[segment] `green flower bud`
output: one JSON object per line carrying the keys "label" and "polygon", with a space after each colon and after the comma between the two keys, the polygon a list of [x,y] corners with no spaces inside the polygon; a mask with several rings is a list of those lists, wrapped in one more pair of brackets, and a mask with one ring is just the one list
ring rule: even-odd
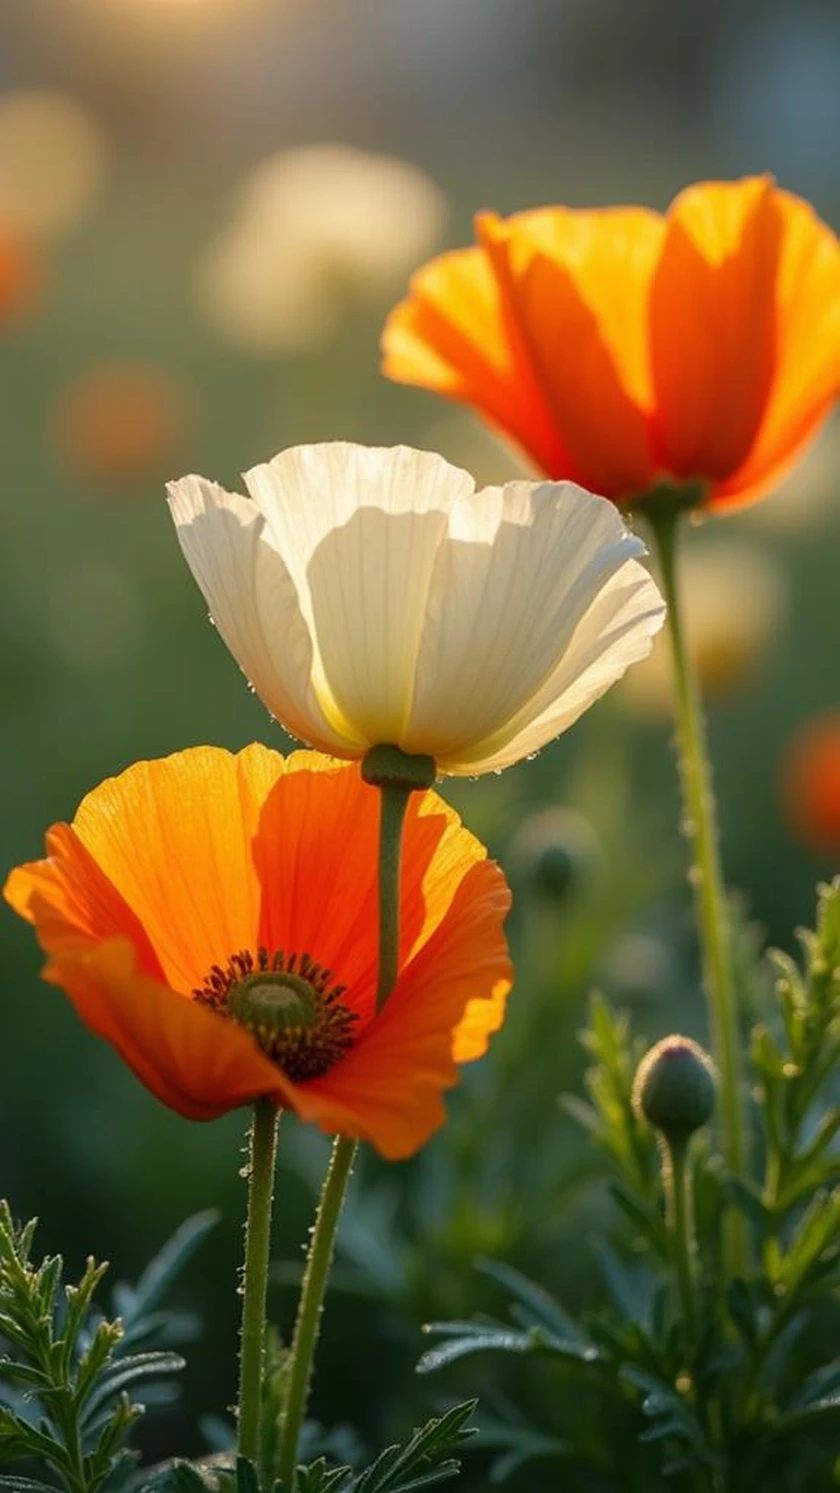
{"label": "green flower bud", "polygon": [[551,807],[533,812],[522,822],[510,845],[510,862],[513,873],[518,874],[529,889],[554,901],[563,902],[571,890],[587,876],[598,857],[598,845],[595,833],[588,821],[575,811],[558,807]]}
{"label": "green flower bud", "polygon": [[641,1115],[672,1144],[683,1142],[710,1120],[714,1111],[716,1096],[716,1074],[710,1058],[697,1043],[686,1037],[675,1035],[665,1038],[650,1049],[639,1065],[633,1085],[633,1101],[636,1112]]}

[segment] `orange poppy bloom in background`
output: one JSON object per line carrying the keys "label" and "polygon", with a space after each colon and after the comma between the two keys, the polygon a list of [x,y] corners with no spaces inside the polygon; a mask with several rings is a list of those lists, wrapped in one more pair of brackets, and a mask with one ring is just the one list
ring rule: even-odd
{"label": "orange poppy bloom in background", "polygon": [[779,479],[817,429],[840,390],[840,244],[807,203],[777,188],[768,176],[733,182],[700,183],[680,193],[664,216],[636,206],[582,211],[553,206],[503,218],[487,212],[476,217],[477,245],[433,259],[412,278],[409,296],[392,312],[384,331],[384,372],[394,380],[425,387],[471,405],[550,477],[571,479],[620,503],[633,503],[660,482],[703,482],[706,507],[728,508],[754,501]]}
{"label": "orange poppy bloom in background", "polygon": [[830,853],[840,851],[840,712],[834,712],[809,721],[799,728],[790,742],[783,762],[782,785],[784,804],[790,827],[800,840],[818,853]]}
{"label": "orange poppy bloom in background", "polygon": [[375,1009],[377,958],[377,851],[379,794],[362,782],[358,768],[302,750],[286,758],[255,744],[236,756],[209,746],[134,765],[85,797],[72,824],[54,825],[47,837],[48,858],[13,870],[4,891],[11,906],[34,925],[48,959],[43,976],[66,991],[83,1021],[113,1045],[143,1083],[163,1102],[187,1117],[206,1121],[263,1096],[327,1131],[365,1138],[389,1159],[410,1156],[443,1122],[442,1092],[457,1080],[457,1065],[480,1057],[502,1021],[512,973],[502,927],[511,900],[502,872],[448,806],[433,792],[412,795],[406,821],[402,870],[400,972],[394,992],[378,1014]]}
{"label": "orange poppy bloom in background", "polygon": [[43,284],[43,266],[41,256],[28,241],[0,225],[0,326],[4,326],[27,314],[37,303]]}

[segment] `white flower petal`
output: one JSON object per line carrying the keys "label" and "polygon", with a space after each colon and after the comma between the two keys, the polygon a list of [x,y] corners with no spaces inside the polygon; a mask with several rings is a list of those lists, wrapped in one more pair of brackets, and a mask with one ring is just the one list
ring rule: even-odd
{"label": "white flower petal", "polygon": [[495,739],[486,741],[455,764],[439,760],[440,770],[457,776],[502,769],[535,753],[567,729],[619,679],[632,664],[647,656],[666,615],[661,595],[648,572],[636,560],[628,560],[591,600],[558,666],[542,688],[515,720],[509,721]]}
{"label": "white flower petal", "polygon": [[235,496],[194,477],[170,489],[182,547],[228,645],[272,713],[299,737],[335,755],[361,757],[373,745],[392,741],[408,752],[429,753],[444,773],[471,774],[502,767],[534,752],[567,727],[648,649],[665,613],[658,589],[636,559],[644,547],[626,528],[615,506],[570,484],[518,482],[476,493],[471,477],[432,453],[337,444],[294,448],[246,475],[251,499]]}
{"label": "white flower petal", "polygon": [[311,685],[313,647],[291,575],[267,535],[264,517],[253,502],[194,475],[168,485],[170,507],[183,553],[206,600],[217,629],[266,707],[292,734],[326,752],[345,757],[358,755],[359,740],[332,711],[328,722]]}
{"label": "white flower petal", "polygon": [[295,448],[245,475],[248,488],[265,516],[273,541],[294,579],[304,616],[316,645],[313,678],[317,696],[325,692],[368,745],[402,741],[415,690],[417,663],[438,552],[446,537],[450,514],[475,492],[471,477],[439,456],[402,447],[382,449],[337,443]]}
{"label": "white flower petal", "polygon": [[520,482],[485,490],[458,506],[451,518],[449,539],[440,552],[431,590],[410,723],[403,744],[407,750],[432,752],[445,771],[472,771],[558,699],[550,684],[572,647],[573,639],[595,596],[644,546],[629,533],[613,505],[571,484],[536,484]]}

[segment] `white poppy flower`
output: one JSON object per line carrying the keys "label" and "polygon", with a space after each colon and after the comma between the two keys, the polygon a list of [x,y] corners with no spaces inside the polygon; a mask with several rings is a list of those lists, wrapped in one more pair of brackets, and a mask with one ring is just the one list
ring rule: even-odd
{"label": "white poppy flower", "polygon": [[473,478],[434,453],[333,443],[292,448],[246,474],[247,498],[193,475],[169,485],[170,503],[183,551],[206,599],[217,628],[267,708],[292,734],[331,755],[360,759],[373,745],[394,744],[409,754],[429,754],[443,774],[472,775],[505,767],[535,752],[573,723],[635,661],[647,654],[665,613],[660,593],[636,557],[645,551],[612,504],[570,483],[516,481],[476,492]]}
{"label": "white poppy flower", "polygon": [[325,344],[337,329],[346,308],[389,291],[433,249],[441,231],[446,208],[442,192],[421,169],[400,159],[339,145],[309,145],[271,155],[251,170],[243,183],[231,219],[208,246],[198,267],[196,289],[203,314],[212,327],[234,345],[254,354],[293,351]]}

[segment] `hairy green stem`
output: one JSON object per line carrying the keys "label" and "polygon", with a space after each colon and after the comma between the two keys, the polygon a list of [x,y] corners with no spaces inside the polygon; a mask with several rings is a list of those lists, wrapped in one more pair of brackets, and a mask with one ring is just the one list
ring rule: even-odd
{"label": "hairy green stem", "polygon": [[411,790],[401,784],[385,783],[380,788],[379,878],[379,952],[376,1006],[379,1011],[393,989],[398,975],[400,935],[400,873],[402,838],[406,812]]}
{"label": "hairy green stem", "polygon": [[[294,1493],[300,1435],[306,1411],[314,1359],[339,1220],[357,1148],[357,1141],[338,1135],[334,1143],[309,1248],[291,1349],[290,1368],[281,1432],[278,1472],[284,1489]],[[402,834],[411,786],[384,782],[378,785],[380,798],[379,861],[379,934],[377,1010],[381,1008],[393,989],[398,973],[400,929],[400,877]]]}
{"label": "hairy green stem", "polygon": [[242,1292],[243,1299],[241,1333],[238,1408],[238,1454],[256,1462],[260,1445],[260,1425],[265,1344],[266,1307],[277,1134],[277,1109],[268,1099],[259,1099],[255,1102],[249,1142],[248,1201]]}
{"label": "hairy green stem", "polygon": [[280,1441],[278,1473],[285,1490],[294,1490],[299,1442],[308,1399],[314,1354],[319,1334],[323,1307],[333,1255],[337,1228],[357,1148],[357,1141],[338,1135],[335,1140],[319,1203],[316,1221],[310,1243],[291,1351],[291,1367],[287,1387]]}
{"label": "hairy green stem", "polygon": [[685,1141],[675,1142],[667,1139],[664,1143],[663,1173],[666,1201],[666,1219],[671,1239],[678,1297],[687,1341],[692,1350],[696,1342],[698,1321],[694,1274],[694,1260],[695,1250],[693,1216],[692,1181],[687,1159],[688,1146]]}
{"label": "hairy green stem", "polygon": [[[662,585],[667,605],[676,699],[677,733],[684,805],[684,827],[694,852],[693,882],[702,941],[713,1044],[720,1075],[721,1116],[726,1164],[733,1177],[742,1177],[745,1169],[747,1128],[741,1094],[740,1036],[731,963],[727,914],[720,850],[702,714],[685,636],[677,572],[677,533],[681,513],[674,505],[651,508],[649,518],[660,565]],[[731,1217],[727,1242],[730,1269],[737,1274],[745,1273],[747,1241],[740,1214]]]}

